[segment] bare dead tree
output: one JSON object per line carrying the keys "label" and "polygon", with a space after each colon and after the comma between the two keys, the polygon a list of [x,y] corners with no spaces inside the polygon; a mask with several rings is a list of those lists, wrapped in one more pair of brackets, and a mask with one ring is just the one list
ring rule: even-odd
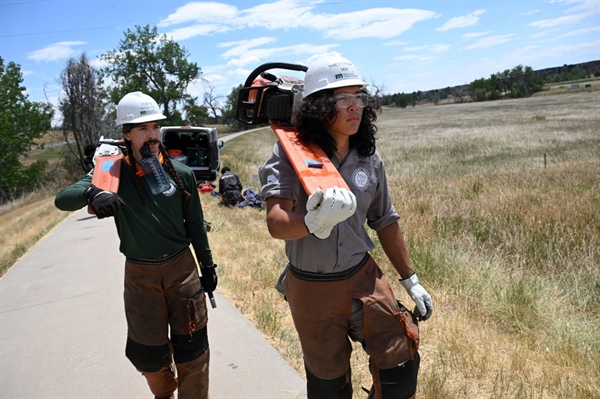
{"label": "bare dead tree", "polygon": [[371,82],[369,86],[369,91],[372,96],[376,97],[381,100],[381,99],[386,93],[386,89],[383,82],[380,84],[375,81],[376,80],[371,80]]}
{"label": "bare dead tree", "polygon": [[468,87],[466,86],[456,86],[452,92],[452,94],[455,103],[463,103],[467,101],[468,97]]}
{"label": "bare dead tree", "polygon": [[216,88],[208,83],[204,84],[205,91],[203,99],[203,105],[209,111],[208,113],[213,116],[217,124],[219,123],[219,117],[218,112],[220,109],[219,105],[219,101],[224,97],[222,96],[213,94]]}
{"label": "bare dead tree", "polygon": [[102,109],[100,97],[101,93],[101,84],[97,70],[90,64],[85,53],[81,53],[79,60],[73,58],[68,61],[65,69],[61,72],[59,80],[65,94],[59,101],[59,109],[63,116],[63,135],[72,153],[81,166],[82,170],[86,171],[84,164],[84,149],[86,145],[97,144],[102,133]]}

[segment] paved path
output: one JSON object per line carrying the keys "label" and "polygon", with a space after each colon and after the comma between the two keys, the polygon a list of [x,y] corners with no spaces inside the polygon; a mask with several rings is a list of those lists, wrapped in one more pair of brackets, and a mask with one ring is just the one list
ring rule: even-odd
{"label": "paved path", "polygon": [[[125,358],[126,325],[122,300],[124,258],[118,251],[118,240],[113,222],[90,217],[84,208],[70,216],[41,241],[0,280],[0,399],[40,398],[152,398],[144,379]],[[269,399],[306,398],[305,382],[227,299],[215,292],[217,309],[209,308],[209,339],[211,347],[210,392],[212,399]]]}

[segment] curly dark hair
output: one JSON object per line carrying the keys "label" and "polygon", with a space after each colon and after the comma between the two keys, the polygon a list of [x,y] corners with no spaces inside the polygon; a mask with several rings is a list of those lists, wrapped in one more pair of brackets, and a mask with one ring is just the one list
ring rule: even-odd
{"label": "curly dark hair", "polygon": [[[323,90],[305,98],[295,113],[292,123],[298,131],[300,140],[306,142],[313,142],[320,146],[328,157],[332,158],[337,148],[334,140],[328,133],[327,128],[334,122],[337,115],[333,90]],[[369,97],[369,103],[364,107],[361,121],[357,133],[350,137],[350,148],[356,148],[360,156],[370,156],[374,154],[376,149],[376,139],[377,127],[375,123],[377,119],[377,114],[381,109],[377,98]],[[366,93],[365,89],[361,91]]]}

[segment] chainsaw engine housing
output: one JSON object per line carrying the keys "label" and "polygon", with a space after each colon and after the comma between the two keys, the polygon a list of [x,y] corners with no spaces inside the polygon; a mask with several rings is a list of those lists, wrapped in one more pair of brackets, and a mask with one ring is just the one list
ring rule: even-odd
{"label": "chainsaw engine housing", "polygon": [[260,66],[250,74],[239,94],[236,112],[236,119],[245,124],[252,125],[267,123],[273,123],[290,126],[294,107],[302,101],[303,81],[298,78],[287,76],[278,77],[265,71],[272,69],[286,69],[306,72],[307,67],[295,64],[277,63],[269,63]]}

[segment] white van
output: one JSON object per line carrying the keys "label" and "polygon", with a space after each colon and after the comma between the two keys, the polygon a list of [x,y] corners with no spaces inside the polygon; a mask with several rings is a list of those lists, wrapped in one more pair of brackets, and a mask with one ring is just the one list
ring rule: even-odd
{"label": "white van", "polygon": [[193,170],[199,184],[206,181],[216,181],[220,167],[219,149],[223,147],[223,141],[218,139],[217,129],[213,128],[184,126],[163,126],[161,129],[161,141],[167,152],[171,158],[187,165]]}

